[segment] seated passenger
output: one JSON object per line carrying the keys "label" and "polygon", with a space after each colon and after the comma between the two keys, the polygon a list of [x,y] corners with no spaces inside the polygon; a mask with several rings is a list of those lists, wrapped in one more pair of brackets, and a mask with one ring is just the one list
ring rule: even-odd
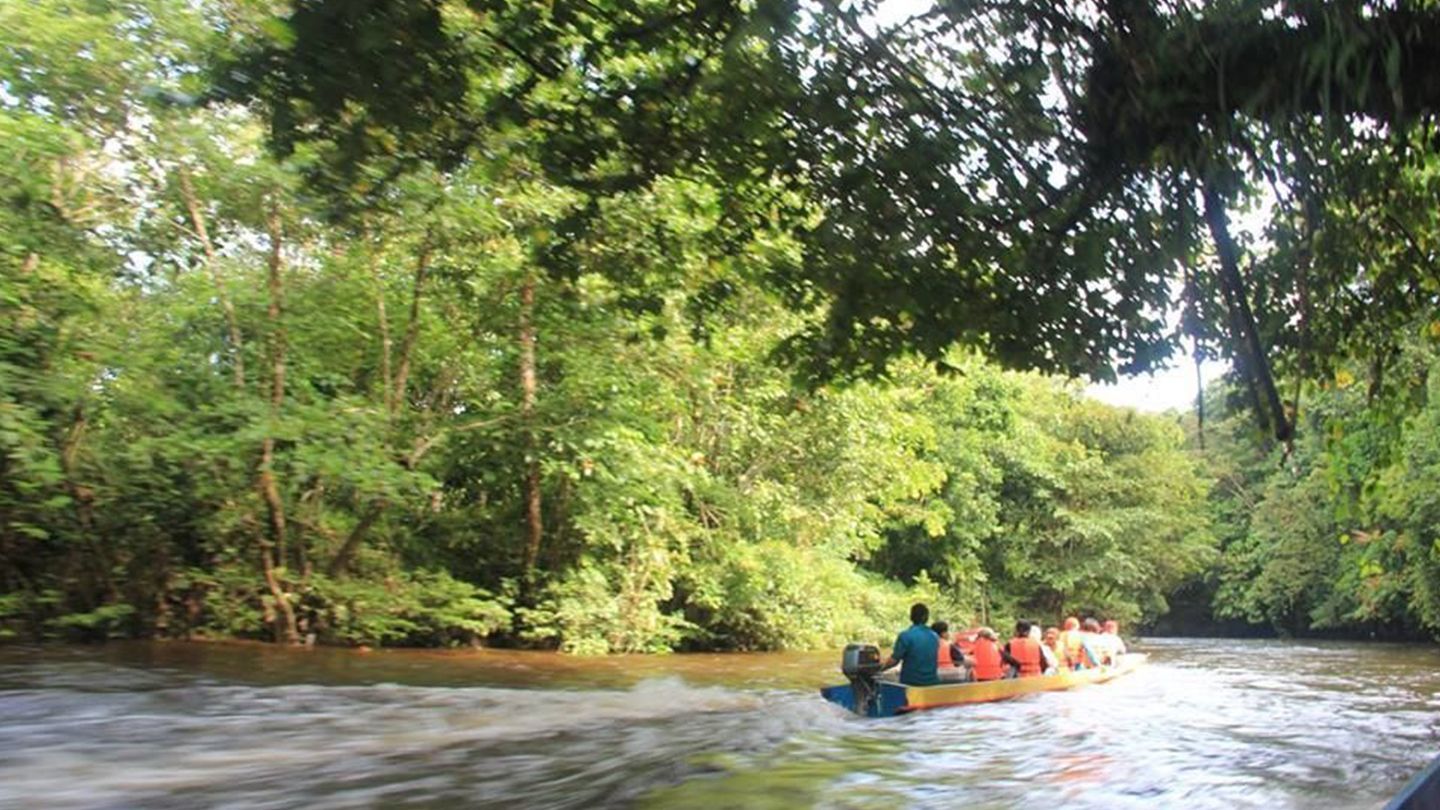
{"label": "seated passenger", "polygon": [[987,627],[981,627],[975,639],[971,653],[973,660],[973,676],[975,681],[988,681],[999,680],[1005,676],[1002,653],[997,644],[997,636],[993,630]]}
{"label": "seated passenger", "polygon": [[1032,626],[1031,621],[1019,620],[1016,624],[1015,634],[1006,645],[1007,660],[1015,669],[1018,677],[1029,677],[1042,674],[1044,667],[1044,661],[1039,642],[1031,637],[1030,631]]}
{"label": "seated passenger", "polygon": [[948,623],[941,621],[933,624],[931,628],[939,638],[939,645],[937,659],[938,675],[941,682],[962,682],[970,679],[964,652],[952,641],[949,631]]}
{"label": "seated passenger", "polygon": [[1083,661],[1082,642],[1082,634],[1078,618],[1072,616],[1065,619],[1063,625],[1064,629],[1059,635],[1058,643],[1063,655],[1067,668],[1074,670],[1082,668]]}
{"label": "seated passenger", "polygon": [[1070,666],[1062,643],[1060,630],[1053,626],[1045,629],[1042,642],[1051,652],[1055,660],[1057,671],[1069,670]]}
{"label": "seated passenger", "polygon": [[939,682],[938,670],[939,638],[927,625],[930,610],[924,603],[915,603],[910,612],[912,626],[898,635],[890,655],[881,666],[882,672],[901,664],[899,680],[903,685],[933,685]]}
{"label": "seated passenger", "polygon": [[1081,647],[1083,668],[1091,668],[1110,663],[1105,650],[1105,644],[1101,636],[1101,627],[1098,621],[1092,617],[1087,617],[1082,624]]}
{"label": "seated passenger", "polygon": [[1042,674],[1054,674],[1058,669],[1058,660],[1051,646],[1045,643],[1042,636],[1042,632],[1039,622],[1031,625],[1029,633],[1031,639],[1035,641],[1039,647],[1043,661]]}
{"label": "seated passenger", "polygon": [[1114,620],[1108,620],[1104,623],[1102,637],[1113,662],[1114,657],[1126,654],[1127,649],[1123,640],[1118,634],[1118,623]]}

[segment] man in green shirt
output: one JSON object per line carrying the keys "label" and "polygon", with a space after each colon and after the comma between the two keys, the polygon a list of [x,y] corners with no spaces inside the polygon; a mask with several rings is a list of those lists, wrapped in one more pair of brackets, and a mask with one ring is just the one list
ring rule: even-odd
{"label": "man in green shirt", "polygon": [[889,658],[882,664],[882,672],[900,664],[901,668],[899,680],[902,684],[922,686],[939,684],[938,663],[939,636],[928,626],[929,608],[923,603],[917,603],[911,607],[910,615],[912,626],[898,635]]}

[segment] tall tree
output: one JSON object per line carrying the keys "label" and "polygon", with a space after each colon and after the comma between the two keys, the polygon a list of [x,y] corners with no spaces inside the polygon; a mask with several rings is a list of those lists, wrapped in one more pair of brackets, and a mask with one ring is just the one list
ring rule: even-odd
{"label": "tall tree", "polygon": [[[827,2],[812,11],[787,3],[696,2],[655,8],[619,3],[558,3],[537,11],[527,4],[410,2],[381,4],[299,3],[285,19],[287,38],[261,48],[236,88],[268,100],[281,148],[321,141],[337,176],[426,154],[459,155],[496,121],[521,122],[541,134],[538,155],[553,179],[598,195],[682,169],[752,179],[734,185],[738,212],[787,211],[805,246],[804,259],[774,274],[797,307],[827,306],[831,316],[790,341],[793,355],[821,377],[853,369],[879,371],[895,354],[915,348],[938,360],[956,340],[978,347],[1010,366],[1100,377],[1152,368],[1173,355],[1180,337],[1168,326],[1183,272],[1213,247],[1215,270],[1193,275],[1188,292],[1203,299],[1188,322],[1195,335],[1234,360],[1262,419],[1286,440],[1293,419],[1273,374],[1275,349],[1303,342],[1310,361],[1279,366],[1315,368],[1313,359],[1345,348],[1318,342],[1323,311],[1295,311],[1310,295],[1273,296],[1246,277],[1244,245],[1230,233],[1228,211],[1242,198],[1342,139],[1362,139],[1376,150],[1405,131],[1418,133],[1413,146],[1428,153],[1440,86],[1433,77],[1440,18],[1432,4],[1258,0],[1201,6],[1186,2],[942,2],[900,20],[880,1]],[[1331,284],[1351,271],[1315,255],[1294,289]],[[513,65],[512,78],[466,96],[466,84],[498,65]],[[1341,192],[1315,177],[1295,189],[1320,202]],[[403,90],[367,77],[395,70],[416,84]],[[403,41],[367,36],[380,26],[406,31]],[[1293,337],[1300,323],[1312,338]]]}

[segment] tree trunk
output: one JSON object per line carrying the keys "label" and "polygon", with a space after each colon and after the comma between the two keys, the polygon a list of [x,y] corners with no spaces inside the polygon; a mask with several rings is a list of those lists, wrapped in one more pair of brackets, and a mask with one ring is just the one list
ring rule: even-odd
{"label": "tree trunk", "polygon": [[1206,181],[1203,192],[1205,217],[1215,243],[1220,264],[1220,284],[1236,335],[1245,371],[1253,387],[1259,387],[1258,396],[1264,396],[1264,402],[1256,402],[1260,417],[1265,418],[1264,408],[1268,406],[1269,416],[1273,421],[1275,438],[1286,443],[1293,437],[1293,430],[1274,382],[1239,270],[1239,250],[1230,233],[1223,199],[1212,181]]}
{"label": "tree trunk", "polygon": [[[1197,417],[1197,437],[1200,450],[1205,450],[1205,420],[1204,385],[1199,327],[1187,326],[1192,340],[1192,357],[1194,365],[1196,385],[1195,406]],[[1185,302],[1185,307],[1182,316],[1182,324],[1192,324],[1198,321],[1199,293],[1192,275],[1191,265],[1187,262],[1182,264]]]}
{"label": "tree trunk", "polygon": [[381,341],[381,352],[380,359],[383,395],[387,416],[393,419],[395,410],[393,399],[393,380],[391,367],[392,341],[388,321],[384,279],[380,272],[376,253],[380,249],[378,244],[370,252],[369,261],[372,277],[377,286],[376,300],[377,318]]}
{"label": "tree trunk", "polygon": [[[77,481],[77,459],[82,439],[88,427],[88,420],[83,400],[74,406],[71,427],[67,431],[60,450],[59,459],[64,478],[63,486],[74,507],[76,520],[84,546],[89,552],[88,559],[75,567],[89,570],[95,587],[87,596],[92,604],[115,603],[120,602],[120,594],[111,573],[115,565],[115,561],[96,531],[93,490]],[[99,598],[94,597],[95,591],[99,592]]]}
{"label": "tree trunk", "polygon": [[327,569],[327,575],[333,578],[346,575],[350,563],[369,530],[384,512],[387,502],[382,499],[374,500],[349,534]]}
{"label": "tree trunk", "polygon": [[431,236],[428,232],[423,240],[417,257],[408,320],[402,341],[397,371],[395,377],[393,394],[390,401],[392,416],[404,405],[414,347],[417,340],[420,320],[419,309],[432,251]]}
{"label": "tree trunk", "polygon": [[1203,452],[1206,448],[1205,431],[1205,417],[1204,384],[1202,369],[1202,361],[1199,351],[1198,338],[1194,338],[1192,354],[1194,361],[1196,385],[1196,392],[1195,406],[1197,417],[1197,436],[1199,449]]}
{"label": "tree trunk", "polygon": [[[273,470],[275,442],[273,435],[267,435],[262,439],[261,456],[257,479],[257,487],[267,507],[269,537],[261,542],[261,560],[264,577],[278,611],[275,630],[277,638],[292,645],[300,642],[294,610],[287,597],[277,569],[282,566],[285,558],[286,525],[285,510]],[[283,293],[282,229],[278,210],[273,202],[266,221],[270,242],[267,286],[269,297],[267,313],[270,329],[269,343],[270,367],[269,415],[272,420],[278,417],[283,403],[285,388],[286,358],[285,332],[282,321]]]}
{"label": "tree trunk", "polygon": [[217,297],[225,317],[230,343],[233,381],[237,388],[243,388],[245,381],[242,341],[235,309],[226,289],[216,261],[216,251],[208,233],[206,222],[191,180],[188,168],[182,166],[178,173],[182,195],[196,234],[200,241],[206,258],[205,265],[216,289]]}
{"label": "tree trunk", "polygon": [[[409,319],[401,344],[397,370],[392,379],[391,364],[392,347],[387,318],[382,280],[376,271],[375,278],[382,287],[377,296],[377,307],[382,339],[382,375],[385,387],[384,395],[388,418],[393,421],[405,403],[412,356],[418,337],[420,304],[432,249],[431,236],[427,232],[418,255],[409,310]],[[327,568],[327,575],[333,578],[344,575],[361,543],[389,505],[384,498],[375,498],[368,506]]]}
{"label": "tree trunk", "polygon": [[536,354],[536,336],[534,320],[535,296],[535,279],[527,276],[520,290],[519,336],[520,340],[521,415],[524,426],[526,447],[524,493],[526,508],[527,540],[525,554],[525,570],[527,577],[532,577],[539,557],[543,533],[537,433],[535,429],[535,410],[537,395]]}

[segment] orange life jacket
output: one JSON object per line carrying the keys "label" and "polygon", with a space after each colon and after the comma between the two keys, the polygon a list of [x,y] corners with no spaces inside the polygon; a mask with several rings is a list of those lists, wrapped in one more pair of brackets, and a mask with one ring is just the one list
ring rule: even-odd
{"label": "orange life jacket", "polygon": [[951,651],[951,643],[945,639],[941,639],[938,649],[937,658],[937,665],[943,667],[954,667]]}
{"label": "orange life jacket", "polygon": [[1042,674],[1044,668],[1043,655],[1040,650],[1039,643],[1027,636],[1012,638],[1009,644],[1011,656],[1019,662],[1020,666],[1019,676],[1024,677],[1033,676]]}
{"label": "orange life jacket", "polygon": [[1003,677],[1002,662],[999,649],[994,641],[982,637],[975,640],[972,652],[974,663],[973,675],[976,681],[986,681],[997,680]]}

